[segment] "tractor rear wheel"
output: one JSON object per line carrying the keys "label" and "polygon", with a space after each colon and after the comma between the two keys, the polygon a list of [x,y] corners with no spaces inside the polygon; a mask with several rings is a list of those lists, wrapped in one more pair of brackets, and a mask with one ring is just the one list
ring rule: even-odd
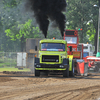
{"label": "tractor rear wheel", "polygon": [[85,63],[84,66],[84,76],[87,76],[88,74],[88,69],[89,71],[88,67],[88,63]]}
{"label": "tractor rear wheel", "polygon": [[99,72],[99,67],[96,65],[94,69],[95,72]]}
{"label": "tractor rear wheel", "polygon": [[69,75],[70,77],[74,77],[74,61],[72,61],[72,71],[69,71]]}

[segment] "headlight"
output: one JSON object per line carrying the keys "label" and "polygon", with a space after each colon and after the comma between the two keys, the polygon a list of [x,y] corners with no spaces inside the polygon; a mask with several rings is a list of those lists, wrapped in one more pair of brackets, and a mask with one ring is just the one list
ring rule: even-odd
{"label": "headlight", "polygon": [[63,55],[60,57],[65,58],[66,58],[65,54],[63,57]]}
{"label": "headlight", "polygon": [[36,65],[36,67],[41,67],[41,65]]}
{"label": "headlight", "polygon": [[61,68],[64,68],[64,66],[62,65],[58,66]]}
{"label": "headlight", "polygon": [[66,58],[66,56],[65,55],[61,55],[61,58]]}

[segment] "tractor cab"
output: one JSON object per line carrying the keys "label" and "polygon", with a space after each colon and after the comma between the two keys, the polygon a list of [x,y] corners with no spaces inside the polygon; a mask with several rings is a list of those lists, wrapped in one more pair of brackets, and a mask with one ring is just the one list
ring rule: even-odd
{"label": "tractor cab", "polygon": [[[78,30],[65,30],[64,36],[64,40],[68,41],[67,42],[67,53],[73,55],[73,58],[82,59],[83,57],[83,44],[79,44],[79,41]],[[72,51],[69,49],[72,48]]]}

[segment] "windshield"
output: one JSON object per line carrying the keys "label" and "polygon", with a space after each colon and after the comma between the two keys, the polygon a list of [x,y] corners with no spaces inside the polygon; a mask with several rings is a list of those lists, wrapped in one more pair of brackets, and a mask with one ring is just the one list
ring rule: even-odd
{"label": "windshield", "polygon": [[77,42],[77,37],[65,37],[65,40],[68,42],[66,43],[76,44]]}
{"label": "windshield", "polygon": [[41,46],[41,51],[65,51],[65,44],[61,43],[42,43]]}

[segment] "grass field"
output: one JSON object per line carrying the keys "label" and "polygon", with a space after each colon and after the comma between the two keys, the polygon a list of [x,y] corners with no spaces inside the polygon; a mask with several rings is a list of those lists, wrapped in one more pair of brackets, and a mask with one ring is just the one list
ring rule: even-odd
{"label": "grass field", "polygon": [[30,71],[30,69],[28,68],[23,68],[23,70],[20,69],[20,70],[17,68],[16,69],[17,65],[17,53],[11,53],[7,52],[9,53],[0,53],[0,72],[7,71],[17,71],[15,72],[19,71]]}
{"label": "grass field", "polygon": [[17,71],[15,72],[19,71],[29,71],[31,70],[27,68],[23,68],[23,70],[20,69],[20,70],[18,68],[14,68],[17,66],[17,59],[9,58],[6,57],[6,58],[1,57],[0,60],[0,72],[7,71]]}
{"label": "grass field", "polygon": [[15,67],[17,64],[17,59],[6,58],[4,59],[0,58],[0,68],[7,67]]}
{"label": "grass field", "polygon": [[19,70],[18,68],[11,67],[13,68],[0,68],[0,72],[7,71],[29,71],[31,70],[27,68],[23,68],[23,70]]}

